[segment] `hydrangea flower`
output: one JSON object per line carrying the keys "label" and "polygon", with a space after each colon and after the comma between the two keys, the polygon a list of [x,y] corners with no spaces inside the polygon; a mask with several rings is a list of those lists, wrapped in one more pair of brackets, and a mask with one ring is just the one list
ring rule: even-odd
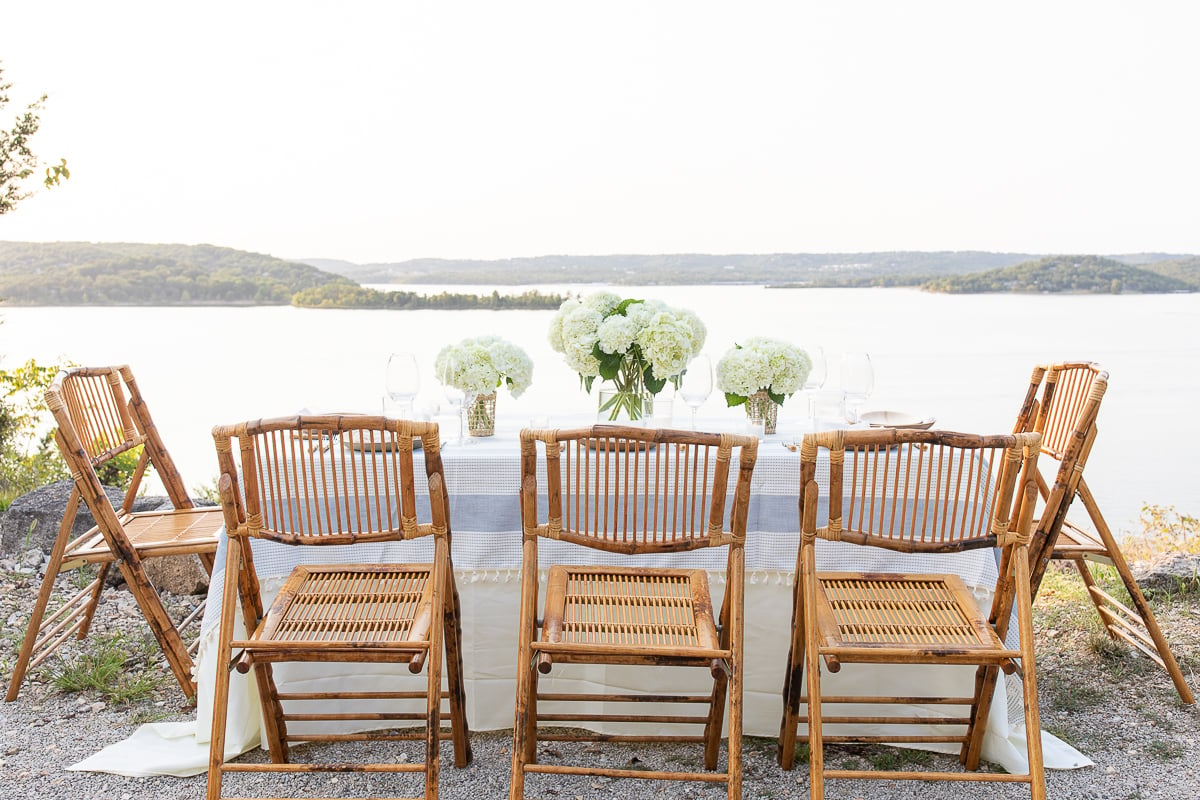
{"label": "hydrangea flower", "polygon": [[442,348],[435,360],[435,372],[441,381],[470,394],[489,394],[502,385],[507,385],[513,397],[518,397],[531,385],[533,365],[528,355],[520,348],[496,336],[482,336]]}
{"label": "hydrangea flower", "polygon": [[811,359],[805,351],[781,340],[762,337],[753,337],[723,354],[716,367],[716,379],[718,388],[725,393],[728,406],[743,405],[749,396],[759,391],[766,391],[775,402],[780,404],[790,395],[801,388],[812,366]]}

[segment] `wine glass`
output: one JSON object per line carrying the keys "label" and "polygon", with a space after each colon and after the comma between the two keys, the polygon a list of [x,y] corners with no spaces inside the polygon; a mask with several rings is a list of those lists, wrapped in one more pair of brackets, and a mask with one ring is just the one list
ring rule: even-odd
{"label": "wine glass", "polygon": [[402,417],[412,418],[414,399],[420,387],[420,377],[416,357],[412,352],[397,352],[389,355],[387,363],[385,385],[389,398],[400,406]]}
{"label": "wine glass", "polygon": [[816,430],[817,392],[824,386],[827,376],[827,363],[823,349],[819,344],[805,348],[811,362],[811,367],[802,387],[807,397],[810,428],[814,431]]}
{"label": "wine glass", "polygon": [[688,365],[681,377],[678,391],[686,404],[692,409],[692,430],[696,429],[698,408],[706,401],[713,389],[713,380],[711,359],[706,355],[701,354],[696,356]]}
{"label": "wine glass", "polygon": [[462,444],[466,442],[463,427],[464,423],[463,419],[467,393],[456,385],[457,362],[454,356],[447,356],[441,362],[438,378],[442,385],[444,394],[449,406],[453,411],[458,421],[458,434],[455,444]]}
{"label": "wine glass", "polygon": [[845,393],[846,402],[849,409],[850,422],[855,423],[859,422],[859,408],[870,396],[874,387],[874,375],[870,355],[865,352],[850,352],[843,355],[841,366],[842,387]]}

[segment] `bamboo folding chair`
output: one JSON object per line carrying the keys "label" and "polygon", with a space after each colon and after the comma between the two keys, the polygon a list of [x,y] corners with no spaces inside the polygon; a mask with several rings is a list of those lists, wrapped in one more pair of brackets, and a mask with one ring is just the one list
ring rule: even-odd
{"label": "bamboo folding chair", "polygon": [[[312,772],[423,773],[425,800],[437,798],[440,740],[452,738],[456,766],[465,767],[471,759],[463,684],[460,606],[451,568],[449,511],[437,424],[358,415],[294,417],[215,427],[213,431],[221,472],[219,486],[228,535],[208,778],[208,800],[220,799],[225,772],[308,773]],[[265,615],[250,543],[256,539],[290,545],[331,546],[415,540],[431,536],[432,560],[420,563],[300,565],[293,569]],[[414,675],[427,670],[424,691],[280,692],[273,674],[275,662],[405,663]],[[270,751],[271,763],[224,763],[224,744],[230,675],[232,668],[244,673],[253,669],[263,710],[264,737]],[[424,762],[400,763],[393,752],[387,763],[292,763],[293,742],[424,741]],[[289,732],[289,722],[335,721],[374,729],[353,733]],[[385,710],[354,711],[337,702],[423,701],[422,711]],[[418,509],[414,470],[414,443],[423,449],[429,507]],[[247,638],[235,638],[235,611],[240,597]],[[449,699],[451,731],[441,731],[442,699]],[[379,727],[387,722],[424,725],[421,732]],[[312,700],[335,704],[327,713],[312,713]],[[442,691],[443,649],[449,690]]]}
{"label": "bamboo folding chair", "polygon": [[[1069,362],[1036,366],[1013,430],[1019,431],[1033,430],[1042,434],[1041,454],[1059,465],[1052,484],[1046,477],[1045,459],[1037,478],[1043,503],[1031,544],[1033,591],[1035,597],[1050,559],[1073,562],[1109,636],[1116,641],[1124,641],[1150,658],[1167,672],[1184,703],[1194,704],[1194,697],[1161,630],[1082,474],[1097,434],[1096,418],[1107,386],[1108,374],[1099,365],[1087,362]],[[1091,571],[1089,561],[1114,567],[1130,598],[1132,609],[1100,587]],[[1094,533],[1066,519],[1075,497],[1080,498],[1094,529]]]}
{"label": "bamboo folding chair", "polygon": [[[741,743],[743,667],[744,545],[751,476],[757,456],[757,439],[747,436],[606,426],[572,430],[523,430],[521,436],[523,560],[511,798],[523,798],[527,773],[582,775],[726,783],[729,798],[741,798]],[[661,667],[703,667],[711,672],[714,686],[708,695],[625,693],[539,693],[538,681],[557,664],[638,665]],[[677,553],[711,547],[727,547],[726,586],[719,617],[714,620],[706,571],[699,569],[672,569],[630,566],[550,566],[543,617],[538,619],[538,540],[543,537],[588,548],[628,555]],[[702,742],[705,772],[672,772],[538,763],[538,741]],[[581,723],[603,720],[633,723],[687,723],[703,725],[703,735],[610,735],[578,730],[538,733],[538,722]],[[637,703],[705,704],[706,715],[655,714]],[[726,772],[717,773],[720,741],[727,699],[729,719]],[[588,711],[596,703],[616,703],[639,712],[614,715]],[[734,454],[738,470],[726,529],[726,502]],[[538,497],[539,442],[546,476],[545,496]],[[543,703],[563,708],[567,713],[544,713]],[[547,506],[545,521],[539,521],[539,501]]]}
{"label": "bamboo folding chair", "polygon": [[[798,723],[806,724],[812,798],[824,798],[824,781],[830,778],[1028,782],[1034,800],[1045,798],[1033,642],[1028,551],[1036,493],[1035,474],[1040,434],[978,436],[941,431],[828,431],[804,437],[801,449],[801,536],[779,746],[780,765],[789,770],[793,765]],[[913,553],[952,553],[977,548],[1000,547],[999,575],[990,612],[983,612],[959,577],[953,574],[817,573],[815,558],[816,538]],[[821,669],[834,673],[850,662],[901,665],[976,664],[975,690],[971,696],[823,696]],[[983,739],[999,670],[1012,674],[1019,662],[1022,680],[1029,770],[1026,774],[978,773]],[[826,768],[825,743],[888,743],[957,743],[966,772],[879,771]],[[934,716],[914,709],[907,716],[890,707],[928,704],[965,710],[956,716]],[[845,723],[866,726],[871,733],[826,736],[822,726]],[[892,726],[950,726],[948,734],[914,735]],[[829,451],[829,478],[818,483],[817,461],[819,449]],[[1020,647],[1005,645],[1014,607]],[[822,493],[828,498],[828,523],[818,528],[818,507]],[[825,704],[846,708],[846,713],[826,714]],[[855,713],[854,705],[864,705],[873,711]]]}
{"label": "bamboo folding chair", "polygon": [[[200,621],[203,603],[176,626],[144,571],[143,561],[155,557],[196,554],[210,575],[222,520],[220,509],[196,509],[162,440],[128,366],[70,369],[60,374],[45,394],[58,428],[54,436],[74,482],[6,696],[6,701],[16,700],[23,678],[73,635],[82,641],[89,631],[110,568],[115,563],[163,651],[173,675],[188,699],[195,698],[196,686],[192,673],[192,654],[199,642],[187,647],[179,632]],[[133,477],[119,509],[114,509],[97,473],[104,464],[141,446]],[[137,513],[130,512],[148,466],[154,467],[175,509]],[[87,565],[99,567],[93,580],[46,616],[57,575]],[[76,539],[70,536],[81,501],[86,504],[97,524]]]}

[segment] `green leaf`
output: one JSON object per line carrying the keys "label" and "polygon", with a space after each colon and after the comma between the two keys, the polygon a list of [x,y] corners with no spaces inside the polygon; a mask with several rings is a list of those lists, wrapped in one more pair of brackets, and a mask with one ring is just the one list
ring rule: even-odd
{"label": "green leaf", "polygon": [[782,405],[786,399],[786,395],[778,394],[773,391],[768,387],[766,390],[769,397],[773,401],[778,405]]}
{"label": "green leaf", "polygon": [[642,373],[644,387],[652,394],[657,395],[665,387],[666,379],[659,379],[655,378],[651,367],[647,366]]}
{"label": "green leaf", "polygon": [[729,407],[735,407],[746,404],[748,397],[726,392],[724,393],[728,408]]}
{"label": "green leaf", "polygon": [[644,302],[642,299],[628,298],[619,303],[612,313],[613,314],[619,314],[626,317],[626,311],[630,305]]}

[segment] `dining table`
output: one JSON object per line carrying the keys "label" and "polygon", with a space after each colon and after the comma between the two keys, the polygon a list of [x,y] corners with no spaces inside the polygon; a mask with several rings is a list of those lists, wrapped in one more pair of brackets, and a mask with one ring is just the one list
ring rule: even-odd
{"label": "dining table", "polygon": [[[472,731],[513,727],[522,554],[519,421],[499,419],[494,436],[442,442],[441,454],[449,502],[454,576],[461,602],[467,715]],[[799,432],[791,430],[761,438],[752,481],[745,548],[744,734],[776,738],[780,724],[784,671],[789,643],[799,530]],[[198,691],[195,721],[150,724],[71,768],[132,775],[200,773],[207,768],[215,677],[217,644],[225,549],[223,536],[209,588],[196,661]],[[819,571],[957,573],[984,609],[988,607],[997,578],[997,558],[992,549],[940,554],[916,554],[817,540]],[[298,564],[430,561],[432,544],[428,540],[333,547],[300,547],[255,540],[254,560],[266,604],[275,595],[287,574]],[[976,668],[950,665],[914,666],[850,664],[823,679],[826,692],[847,695],[858,693],[915,696],[929,693],[970,695]],[[711,680],[706,671],[621,666],[563,665],[542,680],[544,691],[597,691],[604,686],[646,691],[707,692]],[[276,664],[273,672],[283,691],[370,690],[385,680],[424,681],[408,673],[407,664]],[[1020,685],[1000,680],[984,740],[983,757],[1014,773],[1026,769]],[[232,673],[226,748],[230,757],[259,745],[260,710],[253,676]],[[708,548],[686,553],[637,557],[639,564],[707,569],[717,604],[724,589],[725,550]],[[538,546],[541,573],[554,563],[625,564],[630,556],[581,548],[564,542],[544,541]],[[1047,768],[1075,768],[1091,764],[1087,757],[1049,733],[1041,732]],[[740,420],[700,419],[699,429],[746,432]],[[550,417],[549,427],[574,428],[595,422],[594,417]],[[415,451],[418,497],[427,496],[422,455]],[[628,723],[612,722],[589,726],[608,733],[629,732]],[[922,713],[941,717],[953,712],[929,704]],[[920,733],[934,733],[939,726],[923,725]],[[829,464],[818,462],[818,476]],[[637,733],[654,733],[641,725]]]}

